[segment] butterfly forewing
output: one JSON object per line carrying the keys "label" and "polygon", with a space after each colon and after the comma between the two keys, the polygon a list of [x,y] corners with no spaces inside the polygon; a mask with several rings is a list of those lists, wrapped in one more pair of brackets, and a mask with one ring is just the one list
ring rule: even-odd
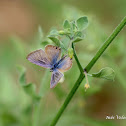
{"label": "butterfly forewing", "polygon": [[52,64],[54,64],[60,59],[61,53],[61,48],[51,45],[47,45],[45,48],[45,53],[47,54],[48,58]]}
{"label": "butterfly forewing", "polygon": [[64,72],[68,70],[72,67],[72,59],[70,57],[66,57],[61,61],[63,62],[59,63],[59,66],[58,64],[57,68],[60,72]]}
{"label": "butterfly forewing", "polygon": [[60,73],[57,69],[56,71],[53,71],[52,73],[50,85],[50,88],[54,88],[59,81],[63,75],[64,74]]}
{"label": "butterfly forewing", "polygon": [[34,64],[38,65],[42,67],[49,68],[51,68],[50,62],[47,57],[46,53],[41,49],[39,50],[37,50],[31,53],[27,56],[27,59]]}

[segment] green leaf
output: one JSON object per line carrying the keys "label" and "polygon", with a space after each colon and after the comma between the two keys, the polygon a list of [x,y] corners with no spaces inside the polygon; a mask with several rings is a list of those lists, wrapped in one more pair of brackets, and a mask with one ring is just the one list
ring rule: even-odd
{"label": "green leaf", "polygon": [[[47,41],[49,40],[44,40],[41,42],[41,46],[44,47],[51,42]],[[50,41],[51,41],[51,40],[50,39]]]}
{"label": "green leaf", "polygon": [[38,29],[38,31],[34,39],[35,39],[36,42],[39,46],[40,44],[43,40],[44,34],[43,36],[43,32],[41,26],[39,26]]}
{"label": "green leaf", "polygon": [[56,29],[52,29],[49,34],[49,35],[54,36],[60,35],[59,34],[59,33]]}
{"label": "green leaf", "polygon": [[60,46],[60,40],[57,38],[53,36],[48,36],[48,38],[52,40],[56,45],[56,46]]}
{"label": "green leaf", "polygon": [[74,39],[73,42],[75,43],[80,41],[84,39],[80,37],[78,37]]}
{"label": "green leaf", "polygon": [[64,29],[71,29],[71,25],[69,21],[67,20],[65,20],[63,24]]}
{"label": "green leaf", "polygon": [[97,73],[93,73],[92,76],[93,77],[101,78],[114,81],[115,75],[115,73],[113,69],[112,68],[106,67],[107,68],[103,68]]}
{"label": "green leaf", "polygon": [[88,20],[86,16],[80,18],[76,21],[78,29],[82,31],[83,30],[88,26]]}
{"label": "green leaf", "polygon": [[33,98],[34,101],[39,101],[41,97],[40,96],[36,94],[36,88],[35,84],[30,83],[25,85],[24,84],[23,88],[26,93]]}
{"label": "green leaf", "polygon": [[69,45],[70,39],[69,37],[65,36],[61,38],[60,46],[62,49],[63,50],[66,52]]}
{"label": "green leaf", "polygon": [[77,29],[76,23],[75,25],[75,21],[73,21],[72,24],[72,28],[75,33]]}
{"label": "green leaf", "polygon": [[77,33],[76,31],[74,36],[77,37],[84,37],[82,32],[81,31],[77,31]]}
{"label": "green leaf", "polygon": [[41,26],[40,27],[39,25],[38,30],[39,39],[42,40],[43,36],[44,36],[43,33]]}
{"label": "green leaf", "polygon": [[35,89],[36,91],[35,87],[36,88],[34,84],[30,83],[23,86],[23,87],[26,93],[30,95],[35,96]]}
{"label": "green leaf", "polygon": [[66,49],[64,44],[61,42],[60,41],[60,46],[62,50],[62,55],[64,55],[66,53],[67,49]]}
{"label": "green leaf", "polygon": [[78,42],[84,39],[84,36],[82,32],[80,31],[79,31],[75,32],[75,33],[73,42],[76,43],[74,42]]}
{"label": "green leaf", "polygon": [[19,80],[20,84],[24,90],[29,96],[33,98],[33,100],[37,101],[41,98],[39,97],[41,96],[37,95],[36,90],[36,88],[34,84],[30,83],[31,84],[26,84],[26,71],[24,67],[22,66],[17,66],[18,71],[20,72],[20,76]]}
{"label": "green leaf", "polygon": [[26,73],[26,69],[22,66],[17,66],[17,68],[20,74],[19,81],[20,85],[22,86],[26,84],[26,78],[25,77]]}

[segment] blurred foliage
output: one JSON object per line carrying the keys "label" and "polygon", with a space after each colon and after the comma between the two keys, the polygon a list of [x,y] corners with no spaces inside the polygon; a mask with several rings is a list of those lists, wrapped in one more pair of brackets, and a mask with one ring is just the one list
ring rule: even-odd
{"label": "blurred foliage", "polygon": [[[63,83],[59,83],[55,89],[50,89],[49,86],[51,74],[43,68],[41,68],[30,63],[25,59],[28,53],[39,48],[44,48],[47,43],[53,44],[52,39],[46,38],[46,36],[51,26],[57,26],[50,29],[54,31],[62,29],[62,25],[61,24],[64,19],[68,19],[67,20],[63,28],[69,27],[69,21],[76,19],[82,16],[88,16],[89,22],[88,28],[84,31],[85,39],[76,44],[76,51],[80,61],[84,68],[94,55],[94,54],[112,31],[113,28],[118,24],[120,20],[124,15],[126,10],[125,5],[126,1],[122,0],[102,1],[73,1],[69,0],[68,2],[48,0],[47,1],[35,0],[27,0],[24,4],[32,5],[31,14],[34,10],[36,16],[34,18],[38,19],[34,30],[34,37],[32,33],[27,39],[20,37],[13,33],[11,34],[9,38],[5,38],[1,37],[0,42],[0,109],[0,126],[32,126],[30,125],[39,126],[48,126],[50,122],[58,110],[60,106],[63,102],[69,91],[70,91],[79,75],[79,71],[77,65],[73,60],[73,67],[69,71],[64,74],[65,79]],[[88,77],[90,85],[90,87],[85,93],[84,89],[85,79],[82,83],[76,94],[69,105],[67,109],[56,126],[81,126],[85,125],[94,126],[115,126],[119,125],[124,126],[126,125],[126,120],[106,120],[106,115],[125,115],[126,111],[126,103],[125,101],[126,97],[125,93],[126,89],[126,53],[125,49],[126,45],[125,40],[126,42],[126,29],[124,29],[114,41],[112,45],[106,51],[96,64],[91,71],[91,73],[94,73],[103,67],[109,66],[114,70],[116,74],[114,82],[102,80],[96,78]],[[20,73],[20,83],[28,84],[33,83],[36,88],[34,91],[37,94],[42,97],[40,101],[41,104],[39,105],[30,97],[26,90],[23,89],[19,84],[19,73],[17,70],[17,66],[26,68]],[[68,38],[62,38],[64,42],[68,41]],[[42,26],[38,28],[39,24]],[[56,39],[53,41],[57,41]]]}

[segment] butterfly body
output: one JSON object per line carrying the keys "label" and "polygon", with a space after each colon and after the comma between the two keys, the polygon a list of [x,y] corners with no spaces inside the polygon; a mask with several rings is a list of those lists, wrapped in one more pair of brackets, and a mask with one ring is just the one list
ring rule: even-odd
{"label": "butterfly body", "polygon": [[57,62],[56,62],[50,70],[50,71],[54,71],[54,70],[58,69],[58,68],[60,64],[61,62],[62,64],[62,62],[66,56],[65,56],[62,58]]}
{"label": "butterfly body", "polygon": [[66,56],[65,54],[65,56],[61,58],[61,48],[55,46],[49,45],[48,44],[45,48],[45,51],[44,51],[41,49],[35,51],[31,53],[27,56],[27,59],[34,64],[38,65],[42,67],[49,68],[52,73],[50,85],[50,88],[52,88],[56,86],[56,85],[59,81],[63,75],[61,72],[64,72],[70,69],[72,65],[72,60],[71,58]]}

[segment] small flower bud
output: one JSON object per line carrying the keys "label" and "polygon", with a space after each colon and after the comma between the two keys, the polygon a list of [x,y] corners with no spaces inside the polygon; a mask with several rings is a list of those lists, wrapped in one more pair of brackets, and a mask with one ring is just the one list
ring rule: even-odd
{"label": "small flower bud", "polygon": [[68,55],[72,60],[73,56],[73,48],[68,48]]}
{"label": "small flower bud", "polygon": [[70,29],[66,29],[68,30],[60,30],[59,33],[61,35],[69,35],[70,33]]}
{"label": "small flower bud", "polygon": [[86,91],[89,87],[90,89],[90,86],[87,82],[84,86],[84,87]]}
{"label": "small flower bud", "polygon": [[59,32],[60,35],[64,35],[65,33],[65,31],[61,30]]}
{"label": "small flower bud", "polygon": [[90,88],[89,82],[88,81],[87,72],[85,70],[84,72],[86,80],[86,84],[84,85],[85,91],[89,88]]}

